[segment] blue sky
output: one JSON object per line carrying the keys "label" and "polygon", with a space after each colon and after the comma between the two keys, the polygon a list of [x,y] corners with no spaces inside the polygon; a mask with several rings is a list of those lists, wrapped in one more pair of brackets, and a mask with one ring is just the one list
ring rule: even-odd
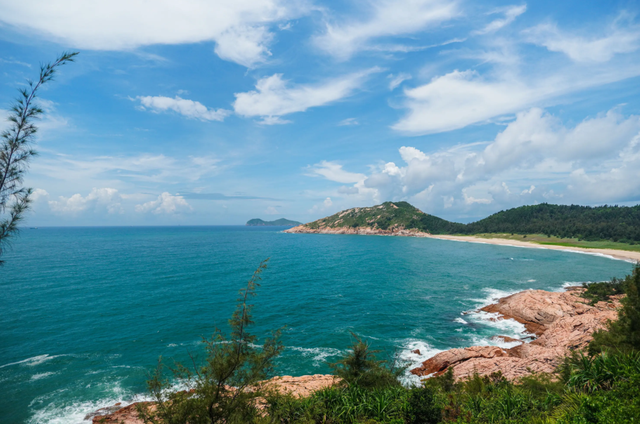
{"label": "blue sky", "polygon": [[113,0],[108,2],[0,0],[0,112],[2,116],[25,79],[36,77],[39,63],[53,60],[61,51],[80,51],[77,62],[63,67],[57,78],[40,93],[45,112],[36,146],[40,154],[32,163],[26,184],[36,190],[27,225],[157,225],[242,224],[250,218],[274,219],[284,217],[306,222],[349,208],[405,199],[425,212],[464,223],[510,207],[543,202],[566,204],[637,204],[640,196],[640,5],[629,1],[594,1],[478,2],[447,0],[346,1],[338,2],[262,0],[156,2]]}

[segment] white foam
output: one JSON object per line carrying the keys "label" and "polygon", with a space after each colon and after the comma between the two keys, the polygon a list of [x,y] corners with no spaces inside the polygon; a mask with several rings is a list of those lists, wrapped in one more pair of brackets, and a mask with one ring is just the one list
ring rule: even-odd
{"label": "white foam", "polygon": [[2,368],[14,365],[36,366],[50,360],[59,357],[66,355],[58,355],[50,356],[49,354],[45,354],[29,358],[24,360],[11,363],[0,366]]}
{"label": "white foam", "polygon": [[516,290],[508,291],[491,288],[485,288],[482,290],[488,294],[485,298],[477,299],[470,299],[474,302],[478,303],[478,308],[483,308],[481,307],[487,306],[494,303],[500,299],[522,291],[523,290]]}
{"label": "white foam", "polygon": [[325,362],[328,357],[337,356],[344,354],[342,350],[331,348],[309,348],[297,347],[286,347],[289,349],[301,352],[303,356],[308,357],[310,356],[313,357],[314,365],[316,366],[320,365]]}
{"label": "white foam", "polygon": [[35,374],[31,377],[30,381],[34,381],[38,380],[57,374],[56,372],[47,372],[43,373]]}
{"label": "white foam", "polygon": [[[512,319],[505,319],[498,313],[491,313],[483,311],[475,311],[467,314],[468,318],[478,323],[492,327],[499,331],[498,335],[514,338],[520,338],[533,336],[527,332],[526,327],[522,324]],[[495,343],[491,343],[488,345],[495,345]]]}
{"label": "white foam", "polygon": [[468,324],[468,322],[461,318],[455,318],[454,321],[455,322],[463,324]]}
{"label": "white foam", "polygon": [[[443,350],[433,348],[430,344],[424,341],[415,339],[408,339],[401,342],[402,347],[400,352],[398,355],[398,361],[401,366],[407,365],[408,367],[404,375],[401,380],[407,386],[420,384],[420,380],[425,378],[411,374],[410,370],[420,366],[423,362],[439,353],[443,351]],[[421,353],[413,353],[418,350]]]}

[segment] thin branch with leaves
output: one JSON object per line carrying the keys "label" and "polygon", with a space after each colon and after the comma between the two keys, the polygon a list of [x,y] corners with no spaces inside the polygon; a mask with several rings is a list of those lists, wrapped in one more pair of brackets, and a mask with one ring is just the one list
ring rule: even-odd
{"label": "thin branch with leaves", "polygon": [[[10,108],[10,113],[8,119],[10,123],[9,128],[0,134],[0,257],[1,257],[11,237],[16,235],[18,231],[18,225],[24,218],[24,214],[29,207],[31,200],[32,189],[23,187],[23,180],[30,161],[37,153],[32,147],[38,127],[33,122],[43,114],[43,110],[34,103],[40,87],[53,79],[58,67],[74,60],[78,52],[72,53],[64,53],[52,63],[41,65],[38,81],[28,81],[28,88],[19,89],[20,94]],[[4,263],[0,258],[0,264]]]}

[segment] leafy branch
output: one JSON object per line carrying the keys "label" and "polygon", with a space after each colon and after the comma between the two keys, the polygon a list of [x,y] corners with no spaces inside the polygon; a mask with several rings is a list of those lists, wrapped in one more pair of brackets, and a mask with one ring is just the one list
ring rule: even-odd
{"label": "leafy branch", "polygon": [[[8,213],[7,217],[0,220],[0,257],[2,256],[10,237],[16,235],[18,231],[18,224],[24,219],[24,214],[29,207],[31,200],[32,189],[22,187],[25,172],[32,157],[37,155],[36,151],[31,147],[37,130],[34,120],[38,118],[43,114],[43,110],[34,104],[38,91],[42,85],[53,79],[58,67],[74,60],[78,52],[64,53],[53,62],[45,65],[41,65],[38,81],[28,81],[28,88],[20,89],[20,94],[11,107],[8,119],[11,126],[0,135],[1,140],[0,149],[0,217]],[[0,258],[0,265],[4,263]]]}

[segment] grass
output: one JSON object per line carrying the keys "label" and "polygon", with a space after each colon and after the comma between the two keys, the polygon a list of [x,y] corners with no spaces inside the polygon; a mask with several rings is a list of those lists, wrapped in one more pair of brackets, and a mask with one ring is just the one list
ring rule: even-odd
{"label": "grass", "polygon": [[487,238],[496,238],[529,242],[545,245],[553,245],[569,247],[577,247],[591,249],[611,249],[629,251],[640,252],[640,244],[632,244],[609,241],[587,241],[574,238],[561,238],[553,236],[549,236],[538,234],[530,234],[526,235],[502,233],[487,233],[485,234],[477,234],[471,235],[472,237]]}

